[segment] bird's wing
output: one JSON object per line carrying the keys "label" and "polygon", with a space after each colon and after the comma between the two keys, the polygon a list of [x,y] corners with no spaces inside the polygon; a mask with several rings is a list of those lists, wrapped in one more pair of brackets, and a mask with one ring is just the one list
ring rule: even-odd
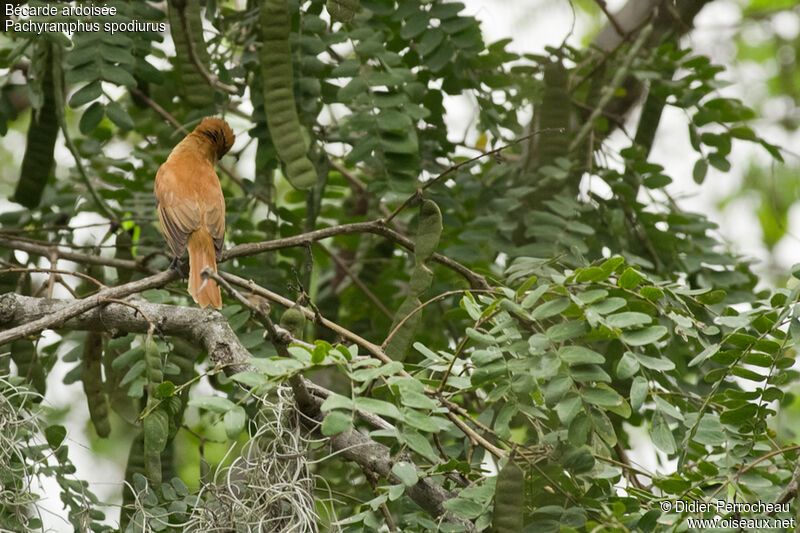
{"label": "bird's wing", "polygon": [[205,213],[205,221],[206,227],[214,241],[215,250],[218,257],[221,252],[224,244],[225,224],[225,205],[224,198],[220,190],[217,199],[211,203],[211,206],[207,206]]}
{"label": "bird's wing", "polygon": [[[196,196],[186,189],[188,183],[175,172],[167,162],[161,166],[157,172],[154,191],[158,206],[159,219],[168,244],[175,256],[180,258],[184,253],[189,235],[200,227],[202,222],[202,208],[196,200]],[[223,218],[223,234],[224,232],[224,216]]]}

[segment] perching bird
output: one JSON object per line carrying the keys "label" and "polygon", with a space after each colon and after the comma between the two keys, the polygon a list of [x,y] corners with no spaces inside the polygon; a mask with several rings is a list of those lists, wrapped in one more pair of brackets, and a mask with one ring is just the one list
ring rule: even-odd
{"label": "perching bird", "polygon": [[170,155],[157,172],[154,189],[162,231],[177,263],[188,247],[189,254],[189,275],[188,292],[201,307],[211,305],[219,309],[222,305],[220,290],[213,279],[202,280],[200,272],[207,266],[216,272],[216,256],[222,251],[225,229],[225,203],[219,180],[214,168],[215,163],[231,149],[235,139],[234,133],[225,121],[212,117],[207,117],[173,149]]}

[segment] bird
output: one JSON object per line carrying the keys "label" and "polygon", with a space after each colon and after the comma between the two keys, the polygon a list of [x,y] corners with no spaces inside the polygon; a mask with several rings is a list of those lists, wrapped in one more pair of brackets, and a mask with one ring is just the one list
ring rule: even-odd
{"label": "bird", "polygon": [[210,305],[221,310],[222,304],[220,289],[213,279],[202,280],[201,271],[208,266],[216,273],[216,260],[223,248],[225,229],[225,201],[219,179],[213,166],[230,150],[235,140],[235,136],[227,121],[214,117],[205,117],[199,125],[173,148],[167,159],[158,169],[155,180],[154,191],[161,229],[174,256],[172,267],[177,268],[180,259],[188,247],[189,259],[189,271],[188,292],[199,306],[204,308]]}

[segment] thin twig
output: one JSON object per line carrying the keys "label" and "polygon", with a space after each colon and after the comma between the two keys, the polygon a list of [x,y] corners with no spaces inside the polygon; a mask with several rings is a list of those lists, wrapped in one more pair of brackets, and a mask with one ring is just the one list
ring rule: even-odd
{"label": "thin twig", "polygon": [[603,88],[603,92],[595,108],[592,112],[570,144],[569,151],[573,151],[579,146],[594,127],[594,123],[601,114],[606,106],[613,97],[618,87],[622,84],[630,69],[632,63],[646,41],[653,29],[653,24],[651,23],[643,28],[630,48],[616,72],[609,85]]}
{"label": "thin twig", "polygon": [[384,223],[388,223],[394,218],[404,209],[419,196],[420,191],[425,190],[443,178],[455,172],[461,168],[477,161],[487,156],[496,154],[523,141],[543,133],[548,133],[563,132],[564,128],[545,128],[520,137],[500,147],[482,153],[476,156],[451,166],[435,177],[425,182],[418,191],[408,197],[394,210],[384,219]]}
{"label": "thin twig", "polygon": [[105,286],[102,282],[86,274],[76,271],[74,272],[57,269],[22,267],[12,267],[0,270],[0,275],[17,272],[42,273],[53,273],[61,275],[68,275],[77,277],[96,284],[100,288],[104,288]]}
{"label": "thin twig", "polygon": [[[307,319],[314,320],[318,319],[320,323],[337,334],[341,337],[360,346],[384,363],[391,363],[392,359],[387,356],[379,346],[365,339],[345,328],[323,317],[319,316],[312,310],[304,306],[297,305],[297,308],[304,314]],[[220,272],[219,276],[230,283],[247,289],[254,293],[282,306],[288,308],[296,305],[295,302],[256,284],[253,280],[248,280],[227,272]]]}
{"label": "thin twig", "polygon": [[321,243],[317,242],[316,244],[325,251],[342,270],[364,293],[378,308],[382,312],[390,319],[392,319],[393,315],[386,307],[352,270],[340,257]]}
{"label": "thin twig", "polygon": [[[455,424],[474,442],[479,444],[499,459],[507,453],[493,444],[466,424],[456,413],[457,412],[469,419],[472,424],[483,429],[491,434],[494,434],[490,429],[473,418],[464,410],[453,409],[454,403],[445,399],[435,391],[426,387],[426,394],[435,398],[439,398],[448,409],[447,417]],[[293,302],[258,285],[254,282],[229,273],[222,272],[218,276],[233,284],[246,288],[253,292],[285,307],[296,306],[308,319],[315,319],[316,315],[313,311],[303,306],[297,305]],[[351,341],[364,348],[378,359],[387,364],[395,362],[379,347],[345,328],[323,317],[318,317],[321,323],[342,337]],[[405,377],[412,377],[404,370],[400,370],[399,374]]]}
{"label": "thin twig", "polygon": [[[782,453],[796,450],[800,450],[800,445],[794,445],[771,451],[763,455],[752,462],[748,463],[738,470],[734,477],[738,479],[740,476],[759,463]],[[731,483],[731,478],[729,478],[724,480],[706,500],[706,502],[710,502],[714,500],[715,496],[721,492],[727,485]]]}
{"label": "thin twig", "polygon": [[150,332],[155,331],[157,327],[156,323],[138,306],[130,302],[116,298],[105,298],[103,303],[114,303],[129,307],[133,309],[139,313],[150,325]]}
{"label": "thin twig", "polygon": [[[373,233],[391,239],[413,253],[415,247],[413,241],[398,232],[387,227],[381,219],[370,221],[339,225],[303,233],[295,236],[258,243],[245,243],[222,252],[218,260],[223,261],[233,258],[284,248],[296,246],[305,246],[313,242],[335,236],[356,233]],[[463,276],[473,288],[488,290],[492,288],[483,276],[453,260],[438,253],[433,253],[430,260],[439,263]]]}
{"label": "thin twig", "polygon": [[611,24],[614,28],[618,35],[624,40],[627,38],[627,33],[622,27],[616,19],[615,16],[610,13],[606,4],[605,0],[595,0],[595,2],[603,12],[606,16]]}
{"label": "thin twig", "polygon": [[470,292],[495,293],[495,290],[458,289],[460,290],[455,290],[447,291],[431,298],[425,302],[420,304],[406,315],[392,330],[383,342],[381,346],[382,348],[386,347],[391,339],[402,326],[409,319],[416,313],[428,305],[439,300],[451,295],[456,294]]}

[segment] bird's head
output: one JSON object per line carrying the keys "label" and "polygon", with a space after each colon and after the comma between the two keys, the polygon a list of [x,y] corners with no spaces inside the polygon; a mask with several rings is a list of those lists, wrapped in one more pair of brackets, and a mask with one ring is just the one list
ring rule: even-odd
{"label": "bird's head", "polygon": [[192,133],[202,136],[211,142],[213,151],[218,161],[232,148],[235,140],[235,136],[230,126],[225,121],[215,117],[205,117]]}

